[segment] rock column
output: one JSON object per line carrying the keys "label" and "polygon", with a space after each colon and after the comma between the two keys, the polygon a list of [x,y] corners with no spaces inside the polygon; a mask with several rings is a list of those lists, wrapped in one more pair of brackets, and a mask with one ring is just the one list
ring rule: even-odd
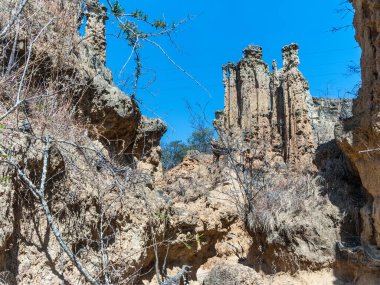
{"label": "rock column", "polygon": [[269,72],[268,66],[262,59],[262,48],[257,46],[250,45],[243,51],[244,55],[243,59],[238,64],[239,79],[238,92],[241,98],[241,115],[240,113],[241,128],[246,139],[254,140],[256,144],[260,143],[269,142],[270,132],[270,125],[268,115],[270,111],[269,84],[268,72]]}
{"label": "rock column", "polygon": [[311,123],[308,102],[311,98],[308,84],[298,68],[299,63],[298,50],[298,45],[292,44],[282,48],[283,64],[283,71],[281,82],[281,89],[282,93],[279,99],[280,105],[283,110],[280,114],[282,123],[282,134],[284,149],[284,157],[286,163],[309,165],[312,163],[312,155],[314,151],[314,144],[313,131]]}
{"label": "rock column", "polygon": [[87,10],[85,14],[87,18],[86,23],[85,40],[88,45],[94,53],[96,58],[100,61],[101,64],[105,65],[106,59],[106,33],[105,35],[106,20],[108,20],[107,11],[106,7],[102,5],[96,0],[88,0],[86,3],[86,8]]}
{"label": "rock column", "polygon": [[237,90],[236,66],[231,63],[227,63],[229,64],[223,66],[223,79],[225,94],[224,100],[225,108],[225,128],[232,131],[237,129],[239,125],[239,100]]}
{"label": "rock column", "polygon": [[250,159],[268,162],[285,162],[291,165],[303,165],[305,169],[312,165],[312,156],[314,149],[313,133],[308,105],[311,101],[311,97],[308,84],[299,70],[298,45],[292,44],[283,48],[283,69],[277,70],[277,62],[272,63],[272,71],[269,75],[269,67],[262,59],[262,47],[251,45],[243,50],[244,56],[236,65],[230,63],[223,67],[223,73],[225,92],[225,104],[224,119],[220,120],[220,113],[215,125],[220,126],[223,121],[225,133],[241,142],[238,148],[247,150],[250,155]]}

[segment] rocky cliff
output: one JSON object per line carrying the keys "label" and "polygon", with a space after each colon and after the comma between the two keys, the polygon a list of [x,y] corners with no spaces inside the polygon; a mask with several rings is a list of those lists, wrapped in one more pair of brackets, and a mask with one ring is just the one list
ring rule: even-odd
{"label": "rocky cliff", "polygon": [[315,142],[318,146],[327,142],[335,139],[335,126],[343,120],[348,119],[352,117],[352,109],[353,99],[347,99],[322,98],[312,97],[312,103],[310,107],[311,111],[311,119],[314,131],[314,136]]}
{"label": "rocky cliff", "polygon": [[[0,235],[0,284],[99,284],[113,282],[120,284],[138,279],[136,272],[148,271],[153,259],[151,230],[161,237],[163,233],[163,223],[156,217],[167,210],[167,202],[156,192],[152,192],[153,182],[162,178],[160,139],[166,130],[166,125],[159,119],[154,119],[143,116],[136,102],[113,84],[111,72],[105,67],[105,31],[106,9],[96,1],[88,1],[86,9],[82,10],[82,1],[30,1],[26,2],[15,25],[0,37],[1,115],[6,114],[1,120],[0,145],[1,152],[0,173],[1,226]],[[8,13],[1,13],[0,31],[17,10],[18,1],[8,0],[0,3]],[[83,13],[87,17],[85,38],[81,37],[78,32]],[[83,272],[97,277],[87,279]]]}
{"label": "rocky cliff", "polygon": [[380,178],[380,152],[379,148],[380,142],[380,81],[379,77],[380,67],[379,63],[380,49],[379,35],[380,27],[380,17],[379,13],[380,5],[378,1],[364,0],[354,0],[352,3],[355,10],[354,24],[356,32],[356,39],[362,49],[361,66],[362,86],[359,91],[358,98],[354,101],[353,110],[353,118],[347,120],[336,129],[337,139],[341,148],[349,158],[369,195],[368,203],[361,210],[362,225],[361,244],[360,252],[368,257],[363,259],[359,257],[362,261],[357,263],[365,267],[371,267],[373,262],[377,263],[379,254],[378,248],[380,244],[380,218],[379,214],[380,206],[379,200]]}

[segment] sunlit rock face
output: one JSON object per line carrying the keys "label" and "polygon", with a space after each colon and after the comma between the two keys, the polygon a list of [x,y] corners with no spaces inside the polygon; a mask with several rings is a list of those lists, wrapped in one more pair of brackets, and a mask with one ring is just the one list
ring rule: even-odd
{"label": "sunlit rock face", "polygon": [[287,163],[289,166],[299,164],[306,166],[312,166],[312,156],[315,146],[311,117],[310,105],[312,101],[308,83],[298,68],[299,61],[297,44],[291,44],[282,48],[283,68],[277,70],[277,64],[273,60],[271,73],[269,67],[262,59],[262,47],[249,45],[243,52],[245,56],[236,64],[229,63],[223,67],[223,79],[225,90],[225,104],[224,115],[219,114],[218,118],[215,122],[215,126],[223,133],[233,137],[244,144],[243,149],[249,146],[251,159],[266,160],[279,163]]}
{"label": "sunlit rock face", "polygon": [[380,133],[380,81],[379,77],[380,69],[380,42],[379,38],[380,24],[380,3],[376,0],[353,0],[352,3],[355,9],[354,25],[356,30],[356,39],[362,49],[361,64],[362,87],[359,91],[358,97],[353,106],[353,118],[347,121],[341,126],[337,128],[336,132],[339,145],[352,162],[357,172],[360,177],[364,187],[370,195],[369,201],[366,207],[362,209],[363,229],[361,239],[363,244],[380,246]]}
{"label": "sunlit rock face", "polygon": [[86,3],[86,12],[85,14],[87,19],[86,23],[85,38],[86,43],[93,49],[94,53],[101,64],[105,64],[106,58],[106,20],[108,19],[106,7],[102,5],[96,0],[87,0]]}

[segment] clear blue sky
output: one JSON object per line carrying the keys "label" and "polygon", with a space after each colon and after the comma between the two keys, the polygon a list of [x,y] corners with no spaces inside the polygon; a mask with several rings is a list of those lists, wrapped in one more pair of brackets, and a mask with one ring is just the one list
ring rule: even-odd
{"label": "clear blue sky", "polygon": [[[346,76],[347,65],[351,62],[359,63],[360,49],[354,39],[354,30],[350,28],[336,33],[329,32],[333,26],[343,26],[351,23],[353,15],[349,13],[344,17],[336,11],[342,8],[341,4],[344,0],[324,0],[316,1],[294,0],[274,0],[270,1],[238,0],[233,1],[223,0],[178,0],[174,1],[164,0],[120,0],[126,10],[132,11],[137,8],[156,18],[164,17],[169,23],[190,15],[192,19],[180,28],[173,37],[175,44],[170,43],[166,37],[157,40],[177,63],[199,80],[210,92],[210,96],[174,67],[160,51],[151,46],[144,46],[142,53],[142,60],[145,67],[141,88],[136,95],[142,102],[143,113],[149,116],[160,117],[166,121],[169,129],[163,141],[185,140],[192,132],[185,101],[205,107],[208,120],[212,122],[215,110],[223,109],[223,92],[221,66],[229,61],[238,61],[242,55],[241,50],[249,44],[253,43],[263,47],[264,59],[268,64],[274,59],[281,63],[281,47],[295,41],[300,45],[301,70],[309,82],[312,96],[340,97],[359,80],[359,76]],[[112,36],[115,32],[110,19],[107,26],[107,66],[113,71],[115,82],[122,87],[122,81],[129,76],[128,70],[123,76],[119,76],[119,72],[129,56],[131,50],[123,41]],[[145,83],[154,80],[153,84],[146,88]],[[133,61],[128,65],[133,68]]]}

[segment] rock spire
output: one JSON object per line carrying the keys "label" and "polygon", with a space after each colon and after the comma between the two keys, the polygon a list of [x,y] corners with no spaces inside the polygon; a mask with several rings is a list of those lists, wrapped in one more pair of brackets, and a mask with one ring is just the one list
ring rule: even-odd
{"label": "rock spire", "polygon": [[276,61],[272,61],[272,72],[269,72],[269,68],[262,58],[262,47],[250,45],[243,50],[244,56],[237,64],[229,63],[223,66],[223,80],[225,91],[225,108],[223,114],[218,111],[218,118],[215,122],[216,128],[223,133],[233,137],[244,144],[244,148],[250,150],[251,159],[266,160],[276,162],[284,162],[290,165],[311,165],[314,148],[313,132],[309,107],[311,100],[308,83],[297,67],[300,63],[297,44],[291,44],[282,48],[283,67],[278,70]]}

